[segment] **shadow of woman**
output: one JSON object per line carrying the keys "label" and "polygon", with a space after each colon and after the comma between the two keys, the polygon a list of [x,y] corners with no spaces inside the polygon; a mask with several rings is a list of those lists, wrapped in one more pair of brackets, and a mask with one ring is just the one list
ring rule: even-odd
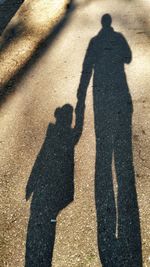
{"label": "shadow of woman", "polygon": [[[77,94],[78,100],[76,111],[84,105],[88,86],[93,71],[93,94],[96,146],[95,183],[95,195],[97,218],[97,236],[100,259],[104,267],[110,267],[133,266],[138,267],[142,266],[142,258],[139,213],[135,183],[135,178],[133,162],[132,147],[132,114],[133,112],[132,101],[127,82],[124,67],[124,63],[128,64],[131,62],[132,54],[128,44],[123,35],[117,32],[111,27],[112,19],[109,14],[105,14],[101,19],[102,28],[98,34],[90,41],[83,64],[83,69]],[[112,163],[114,157],[114,162],[118,189],[117,196],[117,205],[115,202],[115,196],[113,182]]]}
{"label": "shadow of woman", "polygon": [[25,267],[50,267],[52,262],[53,251],[55,239],[56,219],[58,213],[73,201],[74,195],[74,149],[80,137],[82,127],[81,116],[76,115],[76,123],[74,128],[71,128],[73,109],[71,105],[67,104],[62,107],[56,109],[55,113],[56,123],[54,124],[49,124],[45,140],[36,160],[27,184],[26,191],[26,200],[28,200],[32,193],[31,211],[28,226],[26,246]]}

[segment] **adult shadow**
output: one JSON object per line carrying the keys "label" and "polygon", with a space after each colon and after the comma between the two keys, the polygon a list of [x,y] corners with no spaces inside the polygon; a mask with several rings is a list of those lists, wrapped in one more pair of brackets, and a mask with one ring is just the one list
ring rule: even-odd
{"label": "adult shadow", "polygon": [[[97,218],[97,236],[100,259],[103,267],[142,266],[142,259],[140,227],[139,213],[136,190],[132,148],[132,116],[133,110],[132,101],[127,82],[124,65],[131,63],[132,55],[129,45],[121,33],[115,32],[111,26],[112,20],[110,14],[105,14],[101,19],[102,28],[98,34],[90,41],[83,64],[83,69],[77,94],[78,100],[76,111],[84,105],[88,86],[93,72],[93,92],[94,114],[96,141],[95,185],[95,198]],[[113,181],[113,173],[112,169],[113,159],[114,163],[117,183],[117,198],[116,203]]]}
{"label": "adult shadow", "polygon": [[82,128],[82,122],[80,114],[76,116],[76,121],[74,129],[71,127],[73,111],[72,105],[67,104],[62,107],[56,109],[54,114],[57,122],[54,124],[50,123],[47,130],[46,137],[34,165],[26,187],[26,200],[28,200],[32,193],[32,199],[31,203],[30,216],[28,225],[26,246],[25,267],[50,267],[52,263],[53,249],[54,248],[56,224],[56,220],[58,213],[74,200],[74,149],[80,137]]}

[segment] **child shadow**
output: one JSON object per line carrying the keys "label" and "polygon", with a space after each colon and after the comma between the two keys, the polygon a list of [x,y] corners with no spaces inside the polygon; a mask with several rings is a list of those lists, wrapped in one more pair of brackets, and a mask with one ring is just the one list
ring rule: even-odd
{"label": "child shadow", "polygon": [[80,115],[76,115],[76,122],[74,128],[71,128],[73,112],[73,106],[67,104],[62,107],[56,109],[54,115],[56,119],[56,123],[54,124],[50,123],[48,127],[45,140],[39,153],[33,168],[26,187],[26,200],[28,200],[32,193],[31,211],[28,225],[26,246],[25,267],[36,267],[40,266],[45,267],[51,266],[55,239],[56,222],[56,218],[59,212],[74,200],[74,149],[80,137],[82,129],[82,122],[83,120]]}

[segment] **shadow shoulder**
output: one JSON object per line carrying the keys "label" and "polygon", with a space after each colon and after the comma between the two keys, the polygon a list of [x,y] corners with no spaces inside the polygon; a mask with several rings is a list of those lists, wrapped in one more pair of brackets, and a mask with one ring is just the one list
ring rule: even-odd
{"label": "shadow shoulder", "polygon": [[53,132],[56,126],[55,124],[51,123],[50,122],[47,128],[47,135],[48,135],[52,132]]}
{"label": "shadow shoulder", "polygon": [[97,35],[93,37],[92,37],[89,42],[88,46],[88,50],[93,50],[94,46],[95,48],[97,43],[98,37],[98,35]]}
{"label": "shadow shoulder", "polygon": [[93,36],[90,41],[91,44],[93,44],[98,40],[99,36],[99,34],[98,34],[94,36]]}
{"label": "shadow shoulder", "polygon": [[117,39],[121,41],[126,41],[126,39],[124,35],[120,32],[118,32],[114,31],[114,35],[116,38]]}
{"label": "shadow shoulder", "polygon": [[48,130],[51,129],[55,128],[55,124],[53,123],[49,123],[47,130],[48,128]]}

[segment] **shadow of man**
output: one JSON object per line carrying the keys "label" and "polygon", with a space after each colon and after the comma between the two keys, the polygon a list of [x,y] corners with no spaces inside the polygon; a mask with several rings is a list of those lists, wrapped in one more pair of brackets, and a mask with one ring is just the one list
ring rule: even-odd
{"label": "shadow of man", "polygon": [[69,103],[60,108],[57,108],[54,114],[56,119],[56,124],[49,124],[47,131],[45,140],[39,153],[33,168],[26,187],[26,200],[28,200],[32,193],[31,210],[30,217],[28,225],[26,246],[25,267],[50,267],[52,263],[53,249],[55,240],[56,218],[59,212],[74,200],[74,149],[81,135],[82,125],[81,116],[76,115],[76,123],[74,128],[71,128],[73,112],[73,107]]}
{"label": "shadow of man", "polygon": [[[93,96],[96,144],[95,186],[95,194],[97,218],[97,238],[100,258],[103,266],[107,267],[136,266],[134,267],[142,266],[142,259],[140,229],[139,214],[137,199],[133,161],[132,148],[132,101],[127,82],[124,67],[124,63],[129,64],[132,58],[132,54],[127,42],[121,33],[115,32],[111,26],[112,20],[110,14],[105,14],[101,19],[102,28],[98,34],[90,42],[83,63],[83,69],[77,94],[78,100],[76,111],[84,105],[88,86],[93,72]],[[117,205],[115,202],[115,195],[113,185],[112,162],[114,157],[114,162],[118,189],[117,196]]]}

